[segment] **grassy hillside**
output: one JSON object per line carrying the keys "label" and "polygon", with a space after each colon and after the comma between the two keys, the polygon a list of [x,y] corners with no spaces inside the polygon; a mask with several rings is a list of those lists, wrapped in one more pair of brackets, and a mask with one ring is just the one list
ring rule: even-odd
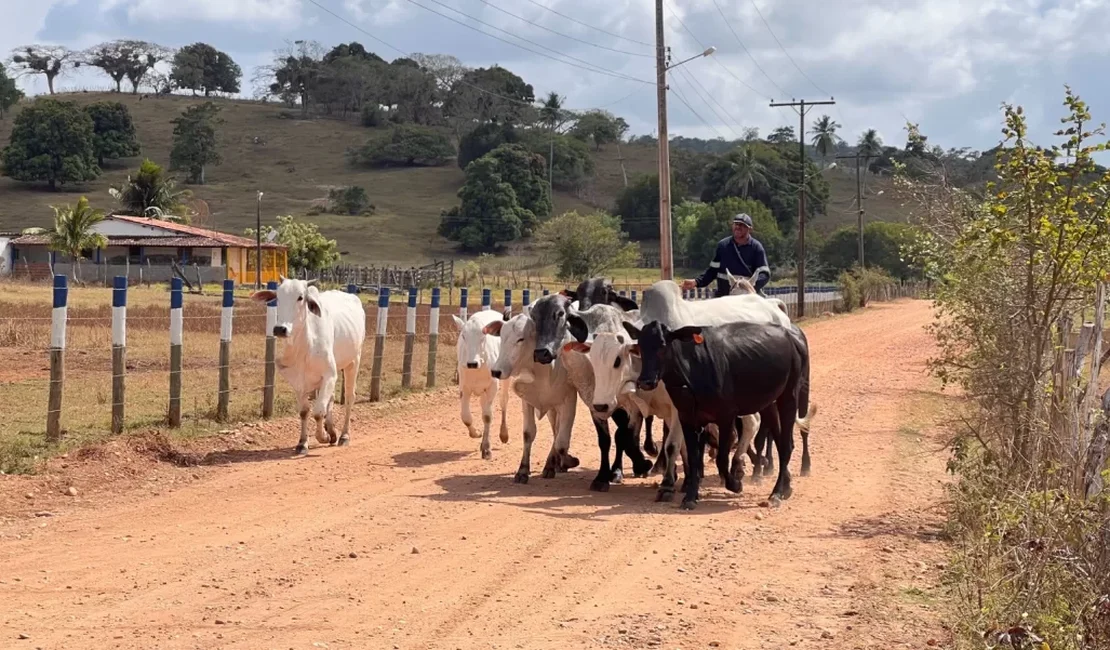
{"label": "grassy hillside", "polygon": [[[457,166],[373,171],[353,169],[345,163],[344,150],[377,134],[377,130],[330,119],[288,119],[294,113],[278,105],[241,101],[213,100],[222,106],[222,164],[208,169],[206,186],[191,186],[195,197],[206,202],[211,213],[206,225],[234,233],[255,224],[256,191],[264,191],[263,220],[282,214],[304,215],[315,200],[324,198],[331,186],[362,185],[378,209],[372,217],[323,215],[311,217],[328,236],[336,238],[350,262],[416,264],[436,258],[460,257],[452,243],[435,235],[441,209],[457,203],[456,193],[465,178]],[[109,185],[121,183],[139,164],[138,159],[108,162],[99,180],[82,186],[66,186],[54,194],[41,187],[0,178],[0,231],[51,225],[51,204],[72,203],[83,193],[98,207],[109,210],[114,206],[107,192]],[[128,94],[79,93],[62,97],[83,104],[106,100],[121,101],[131,109],[145,156],[167,166],[172,137],[172,120],[187,106],[204,100],[179,96],[142,98]],[[624,184],[615,144],[595,153],[596,183],[580,197],[557,191],[555,198],[556,211],[589,210],[591,205],[610,206]],[[832,169],[827,172],[833,189],[829,215],[813,226],[828,232],[843,223],[853,223],[854,176]],[[620,148],[629,177],[656,171],[656,150],[653,146],[625,145]],[[898,212],[885,195],[868,200],[870,218],[894,218]],[[13,115],[0,122],[0,146],[8,143]],[[886,182],[872,177],[868,182],[870,195],[882,189]]]}

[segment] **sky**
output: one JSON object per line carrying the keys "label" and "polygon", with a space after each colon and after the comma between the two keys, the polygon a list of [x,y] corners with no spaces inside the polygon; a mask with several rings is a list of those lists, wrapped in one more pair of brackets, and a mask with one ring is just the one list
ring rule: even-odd
{"label": "sky", "polygon": [[[932,145],[986,149],[999,143],[1003,102],[1023,105],[1036,140],[1049,143],[1063,113],[1064,84],[1068,84],[1088,102],[1097,121],[1110,121],[1110,38],[1110,2],[1101,0],[664,0],[665,36],[674,64],[714,46],[716,53],[684,63],[669,73],[669,130],[672,136],[737,139],[746,127],[758,127],[764,136],[778,126],[799,124],[792,108],[770,108],[771,101],[835,99],[836,105],[812,108],[806,128],[825,112],[842,125],[839,134],[851,143],[867,128],[876,128],[887,144],[903,146],[906,120],[918,123]],[[534,86],[537,97],[556,90],[571,108],[604,108],[628,120],[633,135],[656,133],[654,2],[650,0],[171,0],[0,0],[0,54],[27,43],[63,44],[78,49],[116,38],[136,38],[175,47],[203,40],[229,53],[244,69],[243,94],[251,94],[254,69],[271,61],[274,51],[302,38],[327,45],[356,40],[388,60],[413,52],[453,54],[473,68],[497,64],[514,71]],[[108,78],[84,70],[58,82],[59,89],[108,88]],[[28,92],[42,92],[46,86],[39,77],[19,81]]]}

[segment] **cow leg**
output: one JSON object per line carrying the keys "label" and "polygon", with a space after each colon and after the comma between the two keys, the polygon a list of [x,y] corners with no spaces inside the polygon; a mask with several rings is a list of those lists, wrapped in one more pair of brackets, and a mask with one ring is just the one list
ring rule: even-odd
{"label": "cow leg", "polygon": [[789,464],[793,448],[793,425],[797,407],[797,402],[793,394],[788,392],[783,395],[777,402],[778,410],[778,425],[775,431],[775,445],[777,449],[779,458],[779,468],[778,479],[771,495],[772,502],[788,499],[792,495],[791,478],[789,470]]}
{"label": "cow leg", "polygon": [[299,441],[295,449],[295,455],[307,455],[308,431],[308,416],[310,408],[309,400],[307,394],[298,394],[297,399],[298,399],[299,413],[301,427]]}
{"label": "cow leg", "polygon": [[751,447],[752,440],[755,436],[758,428],[754,416],[743,416],[737,418],[737,425],[740,432],[739,439],[732,461],[732,465],[730,474],[734,476],[739,485],[741,492],[743,488],[742,479],[744,474],[743,461],[743,456]]}
{"label": "cow leg", "polygon": [[[757,445],[757,450],[760,450],[763,459],[762,464],[762,472],[764,476],[770,475],[775,470],[775,462],[773,456],[773,443],[777,445],[777,438],[774,429],[769,429],[767,435],[763,438],[762,449]],[[779,427],[783,426],[780,422]]]}
{"label": "cow leg", "polygon": [[471,411],[471,406],[470,402],[472,395],[467,391],[460,388],[460,399],[461,419],[464,425],[467,427],[469,436],[473,439],[480,438],[481,435],[474,426]]}
{"label": "cow leg", "polygon": [[[663,446],[657,449],[656,459],[655,463],[649,473],[649,475],[654,475],[666,472],[665,471],[667,461],[666,456],[666,449],[665,444],[669,434],[669,426],[665,420],[663,423]],[[648,445],[645,441],[645,447]]]}
{"label": "cow leg", "polygon": [[811,462],[809,448],[809,427],[798,427],[801,429],[802,451],[802,460],[800,474],[802,476],[809,476],[811,469]]}
{"label": "cow leg", "polygon": [[704,457],[704,441],[700,429],[691,423],[683,422],[682,426],[690,465],[687,465],[687,470],[683,485],[685,494],[680,507],[686,510],[691,510],[695,508],[698,500],[698,491],[703,473]]}
{"label": "cow leg", "polygon": [[338,446],[345,446],[349,444],[351,413],[355,400],[356,392],[356,384],[360,362],[360,358],[357,357],[348,367],[343,370],[344,374],[344,396],[345,408],[342,432],[338,440]]}
{"label": "cow leg", "polygon": [[[657,492],[656,501],[661,502],[673,500],[675,490],[676,474],[676,460],[685,444],[682,438],[682,429],[680,425],[672,428],[665,424],[668,430],[664,440],[664,452],[661,456],[665,463],[665,467],[663,479]],[[688,473],[689,467],[683,455],[684,471]]]}
{"label": "cow leg", "polygon": [[544,468],[542,476],[547,479],[554,478],[557,472],[565,472],[579,464],[579,460],[568,453],[569,446],[576,408],[576,399],[570,400],[548,414],[555,434],[551,451]]}
{"label": "cow leg", "polygon": [[652,456],[658,456],[659,450],[654,443],[652,430],[653,428],[654,416],[649,415],[645,419],[645,435],[643,448],[646,453]]}
{"label": "cow leg", "polygon": [[613,470],[614,477],[619,473],[623,479],[621,457],[622,451],[627,455],[632,463],[634,476],[638,478],[646,477],[652,466],[651,461],[647,460],[640,449],[638,436],[638,432],[643,422],[643,416],[636,412],[629,412],[619,407],[613,414],[613,418],[618,426],[616,434],[616,452]]}
{"label": "cow leg", "polygon": [[514,478],[514,483],[523,484],[528,484],[530,473],[530,458],[531,450],[537,434],[537,425],[534,407],[522,402],[524,423],[523,428],[523,449],[520,464]]}
{"label": "cow leg", "polygon": [[593,421],[597,433],[600,456],[600,464],[598,474],[592,482],[589,489],[592,491],[608,492],[611,475],[610,455],[611,439],[608,423],[608,420],[600,420],[593,417]]}
{"label": "cow leg", "polygon": [[330,436],[325,432],[323,420],[327,416],[334,398],[334,393],[338,375],[334,363],[334,359],[328,358],[328,368],[324,371],[321,384],[317,391],[315,400],[313,402],[312,411],[316,424],[316,430],[315,435],[318,442],[325,443],[331,443]]}
{"label": "cow leg", "polygon": [[491,383],[481,396],[480,400],[482,411],[483,428],[480,447],[482,459],[488,460],[492,458],[490,442],[490,431],[492,422],[493,410],[493,406],[497,389],[496,385]]}
{"label": "cow leg", "polygon": [[[510,378],[503,380],[494,380],[494,384],[501,391],[500,395],[500,407],[501,415],[499,437],[503,444],[509,443],[509,431],[507,421],[507,406],[510,394]],[[504,387],[498,385],[504,381]]]}
{"label": "cow leg", "polygon": [[729,470],[730,452],[737,434],[735,426],[736,416],[730,413],[723,413],[718,416],[718,450],[715,460],[718,472],[727,490],[736,494],[741,491],[740,482]]}

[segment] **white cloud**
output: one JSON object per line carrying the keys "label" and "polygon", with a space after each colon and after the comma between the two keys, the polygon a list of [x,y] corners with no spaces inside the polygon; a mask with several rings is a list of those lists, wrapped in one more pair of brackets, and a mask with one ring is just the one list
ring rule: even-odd
{"label": "white cloud", "polygon": [[183,19],[224,23],[232,23],[245,29],[260,29],[274,25],[293,26],[301,20],[302,0],[176,0],[169,2],[158,0],[101,0],[101,9],[105,11],[125,6],[129,20],[139,23],[146,22],[159,23],[170,22]]}
{"label": "white cloud", "polygon": [[403,20],[411,18],[413,11],[419,11],[403,0],[343,0],[343,7],[349,12],[356,22],[379,26],[386,26],[398,24]]}

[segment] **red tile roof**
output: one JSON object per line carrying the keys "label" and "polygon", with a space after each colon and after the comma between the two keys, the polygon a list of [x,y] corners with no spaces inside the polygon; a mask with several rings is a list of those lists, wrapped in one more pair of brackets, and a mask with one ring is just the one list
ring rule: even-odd
{"label": "red tile roof", "polygon": [[[203,228],[156,219],[123,215],[110,215],[109,219],[117,220],[179,233],[195,237],[202,237],[213,240],[224,246],[243,248],[256,248],[256,241],[248,238]],[[270,242],[262,242],[262,248],[287,248],[284,245]]]}

